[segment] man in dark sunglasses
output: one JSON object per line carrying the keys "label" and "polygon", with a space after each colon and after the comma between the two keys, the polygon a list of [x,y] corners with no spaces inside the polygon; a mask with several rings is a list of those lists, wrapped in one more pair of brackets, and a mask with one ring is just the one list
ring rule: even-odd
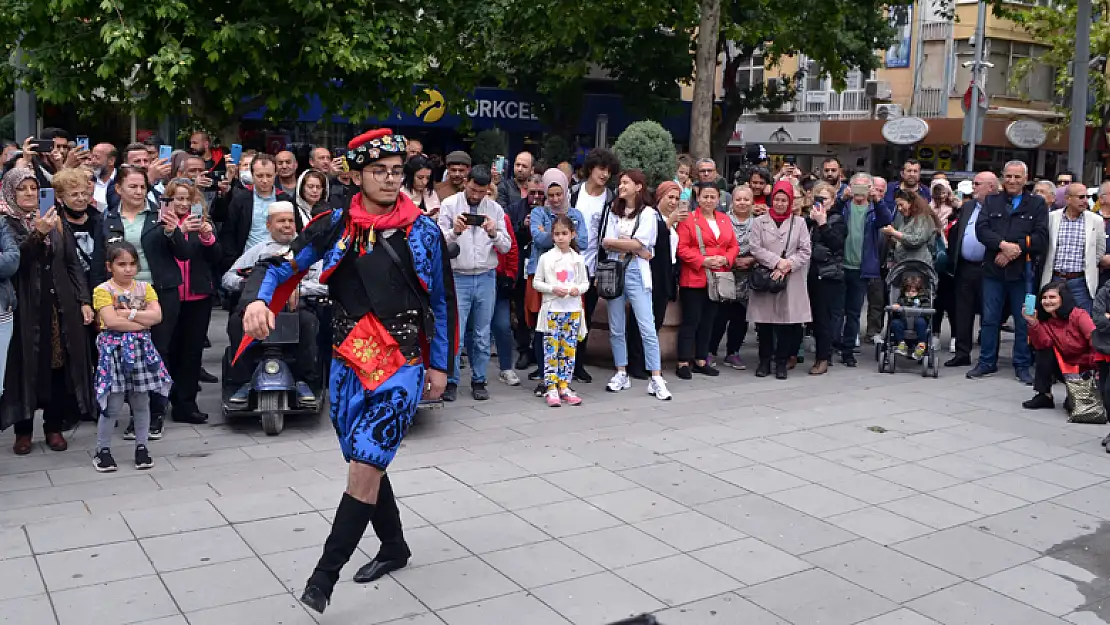
{"label": "man in dark sunglasses", "polygon": [[1056,180],[1056,186],[1059,188],[1065,187],[1075,181],[1075,177],[1073,173],[1069,171],[1064,171],[1057,175]]}

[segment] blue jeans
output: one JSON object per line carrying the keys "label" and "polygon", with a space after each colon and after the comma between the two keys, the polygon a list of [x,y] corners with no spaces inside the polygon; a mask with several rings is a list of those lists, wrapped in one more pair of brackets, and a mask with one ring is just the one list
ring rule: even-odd
{"label": "blue jeans", "polygon": [[6,371],[7,357],[14,330],[14,320],[10,320],[5,323],[0,323],[0,396],[2,396],[4,388],[4,378]]}
{"label": "blue jeans", "polygon": [[492,321],[492,334],[497,347],[500,371],[510,371],[514,367],[512,358],[515,347],[513,333],[511,325],[511,316],[510,309],[511,299],[498,293],[496,300]]}
{"label": "blue jeans", "polygon": [[844,288],[845,292],[844,303],[843,331],[841,337],[842,358],[854,357],[853,353],[859,334],[863,302],[868,290],[869,279],[861,278],[859,269],[845,269]]}
{"label": "blue jeans", "polygon": [[[891,319],[891,329],[894,344],[897,345],[905,340],[905,334],[907,327],[907,319],[903,316],[899,316]],[[921,343],[927,343],[929,339],[929,329],[928,324],[923,316],[916,316],[913,322],[914,326],[914,330],[917,336],[916,342]]]}
{"label": "blue jeans", "polygon": [[1092,314],[1093,302],[1092,296],[1088,289],[1087,281],[1085,277],[1068,279],[1066,283],[1070,290],[1074,300],[1075,305],[1083,309],[1090,315]]}
{"label": "blue jeans", "polygon": [[[490,271],[482,274],[474,275],[454,274],[459,326],[468,336],[463,340],[468,347],[467,355],[472,371],[472,383],[485,383],[490,354],[490,335],[496,295],[496,282],[495,271]],[[459,384],[460,361],[457,355],[447,382]],[[466,329],[472,325],[472,330]]]}
{"label": "blue jeans", "polygon": [[613,352],[614,364],[618,367],[626,367],[628,363],[627,347],[625,334],[626,320],[626,302],[632,306],[644,347],[645,368],[650,372],[661,370],[659,345],[654,323],[652,292],[644,287],[637,263],[634,261],[627,266],[623,296],[607,301],[611,348]]}
{"label": "blue jeans", "polygon": [[1008,299],[1013,318],[1015,331],[1012,363],[1016,370],[1032,366],[1032,358],[1028,342],[1026,321],[1022,315],[1027,288],[1024,280],[1006,281],[985,277],[982,282],[983,306],[981,321],[981,347],[978,365],[980,368],[993,369],[997,367],[1000,337],[1000,328],[1003,305]]}

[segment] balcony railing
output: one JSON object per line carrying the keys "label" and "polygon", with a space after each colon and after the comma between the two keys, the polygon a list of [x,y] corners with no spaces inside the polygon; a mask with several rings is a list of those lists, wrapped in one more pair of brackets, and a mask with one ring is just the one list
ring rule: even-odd
{"label": "balcony railing", "polygon": [[951,21],[926,21],[921,24],[921,34],[923,41],[947,41],[952,35],[953,29],[953,25]]}
{"label": "balcony railing", "polygon": [[947,116],[948,97],[944,88],[920,88],[918,91],[913,112],[914,115],[924,118],[945,117]]}
{"label": "balcony railing", "polygon": [[820,115],[826,119],[867,119],[871,117],[872,109],[872,100],[867,97],[863,89],[850,89],[842,92],[828,91],[807,91],[799,95],[798,111],[807,113]]}

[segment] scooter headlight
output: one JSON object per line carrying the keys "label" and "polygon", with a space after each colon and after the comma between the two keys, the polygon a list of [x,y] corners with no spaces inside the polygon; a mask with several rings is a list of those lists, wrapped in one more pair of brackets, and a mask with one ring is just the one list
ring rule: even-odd
{"label": "scooter headlight", "polygon": [[276,375],[280,370],[280,365],[278,361],[270,360],[265,363],[264,368],[265,373],[272,375]]}

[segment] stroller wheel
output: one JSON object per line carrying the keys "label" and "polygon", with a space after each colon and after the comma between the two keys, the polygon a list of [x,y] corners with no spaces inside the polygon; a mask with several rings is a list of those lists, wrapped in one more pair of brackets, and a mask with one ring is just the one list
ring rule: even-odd
{"label": "stroller wheel", "polygon": [[922,377],[929,377],[930,373],[930,357],[928,353],[927,353],[922,357],[921,364],[922,369],[921,373]]}

